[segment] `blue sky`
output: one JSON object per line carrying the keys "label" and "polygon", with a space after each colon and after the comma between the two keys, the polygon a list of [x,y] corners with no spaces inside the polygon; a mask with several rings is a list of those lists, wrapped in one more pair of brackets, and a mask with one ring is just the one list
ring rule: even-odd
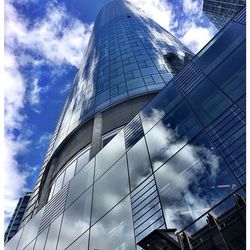
{"label": "blue sky", "polygon": [[[5,146],[4,202],[5,220],[5,227],[14,210],[19,197],[26,191],[32,190],[44,158],[50,138],[55,127],[74,76],[81,61],[90,36],[94,21],[98,11],[110,0],[45,0],[41,1],[35,0],[5,0],[5,71],[4,82],[5,134],[4,142]],[[144,11],[148,15],[178,38],[189,48],[196,53],[218,32],[214,26],[202,12],[202,0],[129,0]]]}

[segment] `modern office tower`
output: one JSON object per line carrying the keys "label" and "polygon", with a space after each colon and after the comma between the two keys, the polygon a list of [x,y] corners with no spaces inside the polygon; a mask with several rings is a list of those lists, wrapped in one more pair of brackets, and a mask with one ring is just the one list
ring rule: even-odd
{"label": "modern office tower", "polygon": [[218,29],[221,29],[245,6],[246,2],[246,0],[204,0],[203,5],[203,10],[209,18],[214,24]]}
{"label": "modern office tower", "polygon": [[10,221],[4,236],[4,241],[8,241],[16,234],[18,230],[22,219],[26,208],[31,195],[31,192],[27,192],[23,197],[19,198],[19,200],[16,207],[13,215]]}
{"label": "modern office tower", "polygon": [[[160,92],[153,97],[143,101],[143,108],[136,105],[138,99],[125,96],[123,102],[113,103],[112,98],[108,100],[110,106],[101,111],[97,100],[82,110],[80,125],[71,132],[64,132],[64,118],[71,119],[67,112],[71,106],[72,99],[88,90],[91,83],[79,85],[86,77],[80,78],[86,71],[80,70],[76,77],[70,96],[60,119],[61,123],[56,130],[55,143],[48,155],[48,162],[42,173],[38,199],[37,211],[32,217],[5,246],[7,250],[66,249],[70,250],[87,249],[131,250],[136,249],[245,249],[245,124],[245,8],[177,73],[170,77]],[[110,44],[118,43],[119,50],[109,50],[105,41],[101,42],[101,55],[108,56],[110,63],[114,58],[121,62],[128,96],[131,80],[127,80],[126,62],[130,65],[137,65],[141,74],[135,86],[142,82],[147,86],[145,80],[150,76],[156,85],[162,78],[163,72],[168,75],[170,70],[164,58],[168,60],[167,51],[162,52],[157,60],[153,59],[154,65],[141,64],[139,58],[144,58],[145,54],[137,54],[141,43],[147,42],[146,35],[153,34],[161,38],[166,32],[150,28],[154,23],[126,2],[115,0],[102,9],[98,17],[86,56],[85,65],[93,65],[86,73],[92,79],[92,83],[99,82],[100,69],[96,72],[96,67],[107,66],[101,59],[90,61],[88,57],[98,55],[98,36],[104,28],[104,34],[111,37],[106,41]],[[171,39],[165,45],[161,42],[151,48],[141,45],[142,51],[146,50],[150,59],[159,49],[168,49]],[[113,24],[118,33],[114,35],[111,28]],[[142,110],[134,115],[133,108]],[[141,34],[139,27],[144,27],[145,33]],[[113,129],[105,130],[111,122]],[[109,65],[108,75],[111,77],[111,65]],[[108,78],[108,86],[111,86],[112,78]],[[165,64],[157,64],[161,58]],[[159,79],[152,77],[158,72]],[[87,137],[90,142],[83,146]],[[136,59],[126,60],[130,55]],[[128,112],[133,117],[129,122]],[[117,94],[120,95],[118,81]],[[132,109],[129,101],[134,101]],[[101,140],[105,145],[101,150]],[[120,23],[124,27],[119,31]],[[119,46],[127,46],[124,50]],[[97,91],[94,87],[89,91]],[[91,54],[89,48],[94,48]],[[126,52],[122,58],[122,51]]]}

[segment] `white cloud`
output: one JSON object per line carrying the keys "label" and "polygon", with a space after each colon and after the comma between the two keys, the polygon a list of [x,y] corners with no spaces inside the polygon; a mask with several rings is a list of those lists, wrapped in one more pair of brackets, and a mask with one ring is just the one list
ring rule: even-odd
{"label": "white cloud", "polygon": [[195,14],[199,13],[200,15],[202,11],[201,5],[202,7],[202,2],[197,0],[183,0],[182,2],[183,12],[188,15]]}
{"label": "white cloud", "polygon": [[52,134],[47,132],[45,132],[45,133],[41,135],[37,143],[37,146],[38,148],[48,146],[50,140],[52,136]]}
{"label": "white cloud", "polygon": [[194,23],[192,23],[184,34],[181,39],[183,43],[187,45],[193,52],[197,53],[200,49],[204,47],[205,44],[209,42],[211,38],[215,35],[215,29],[213,29],[213,27],[206,28],[198,26]]}
{"label": "white cloud", "polygon": [[[60,6],[49,6],[45,17],[37,21],[25,19],[12,4],[12,1],[5,1],[5,41],[4,94],[5,132],[4,145],[5,149],[4,156],[4,203],[5,223],[7,223],[13,212],[19,197],[27,190],[27,179],[30,173],[21,170],[21,167],[17,160],[17,156],[22,155],[28,148],[30,144],[29,135],[17,136],[18,132],[24,129],[27,118],[23,112],[27,102],[35,107],[40,103],[42,93],[46,92],[47,88],[40,85],[39,78],[36,78],[31,81],[23,76],[20,67],[30,64],[33,68],[44,63],[51,64],[60,68],[64,65],[72,65],[77,67],[80,63],[84,49],[87,45],[93,25],[84,24],[77,19],[69,15],[64,7]],[[40,138],[41,143],[45,143],[49,136]],[[39,59],[35,58],[39,53]],[[18,56],[16,53],[18,48]]]}
{"label": "white cloud", "polygon": [[132,4],[144,11],[147,16],[151,18],[158,23],[167,30],[169,31],[176,26],[176,21],[174,21],[174,17],[175,17],[172,7],[173,6],[166,1],[162,0],[150,0],[152,1],[146,0],[129,0]]}

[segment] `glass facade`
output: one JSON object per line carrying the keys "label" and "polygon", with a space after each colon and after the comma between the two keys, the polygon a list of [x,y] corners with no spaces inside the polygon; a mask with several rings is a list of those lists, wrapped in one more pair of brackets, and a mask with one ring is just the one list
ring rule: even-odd
{"label": "glass facade", "polygon": [[[245,75],[244,58],[239,59],[237,68],[233,66],[232,58],[245,57],[243,51],[245,44],[245,25],[233,20],[177,74],[169,81],[164,89],[88,163],[68,178],[66,183],[48,202],[38,214],[27,224],[5,246],[7,250],[22,249],[40,244],[43,249],[95,249],[124,250],[141,249],[136,245],[156,229],[175,229],[181,249],[192,249],[202,243],[199,238],[191,242],[190,238],[194,238],[206,229],[207,225],[225,218],[234,211],[236,206],[242,208],[245,195],[245,111],[244,107],[245,97]],[[244,239],[237,228],[230,234],[221,230],[220,239],[214,240],[213,245],[222,242],[228,249],[244,249]],[[221,48],[216,65],[212,56],[214,48]],[[223,32],[235,35],[232,40],[224,39]],[[231,219],[220,226],[220,230],[235,221]],[[241,89],[234,94],[233,86],[237,86]],[[233,67],[233,72],[228,73],[228,67]],[[182,238],[183,233],[188,233],[189,237]],[[228,237],[238,233],[238,238]],[[244,222],[244,216],[242,212],[240,216]],[[243,228],[245,224],[240,224],[238,228]],[[203,249],[225,249],[217,248],[200,248]],[[155,74],[150,69],[148,74]],[[190,76],[190,71],[195,73]],[[225,81],[220,81],[224,77]]]}

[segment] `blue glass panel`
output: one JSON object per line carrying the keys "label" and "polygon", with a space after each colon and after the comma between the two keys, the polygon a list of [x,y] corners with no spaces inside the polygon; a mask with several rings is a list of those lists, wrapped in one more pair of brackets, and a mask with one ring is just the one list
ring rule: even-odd
{"label": "blue glass panel", "polygon": [[217,65],[229,55],[233,52],[232,51],[246,38],[245,26],[238,23],[232,22],[226,26],[213,40],[213,41],[208,44],[193,60],[198,66],[200,68],[206,73],[208,73],[212,71],[216,66]]}
{"label": "blue glass panel", "polygon": [[246,80],[246,46],[245,42],[242,44],[230,55],[218,66],[216,68],[209,76],[219,87],[223,89],[228,96],[234,101],[235,101],[245,94],[246,90],[245,88]]}
{"label": "blue glass panel", "polygon": [[[172,156],[180,149],[195,135],[201,131],[201,126],[195,118],[189,109],[184,103],[180,103],[170,112],[154,127],[146,134],[146,139],[152,163],[154,169],[156,169]],[[159,118],[156,118],[152,117],[152,123]]]}
{"label": "blue glass panel", "polygon": [[188,100],[192,107],[192,108],[198,117],[205,126],[209,124],[210,123],[229,107],[232,103],[211,81],[206,78],[197,86],[195,87],[187,97]]}

